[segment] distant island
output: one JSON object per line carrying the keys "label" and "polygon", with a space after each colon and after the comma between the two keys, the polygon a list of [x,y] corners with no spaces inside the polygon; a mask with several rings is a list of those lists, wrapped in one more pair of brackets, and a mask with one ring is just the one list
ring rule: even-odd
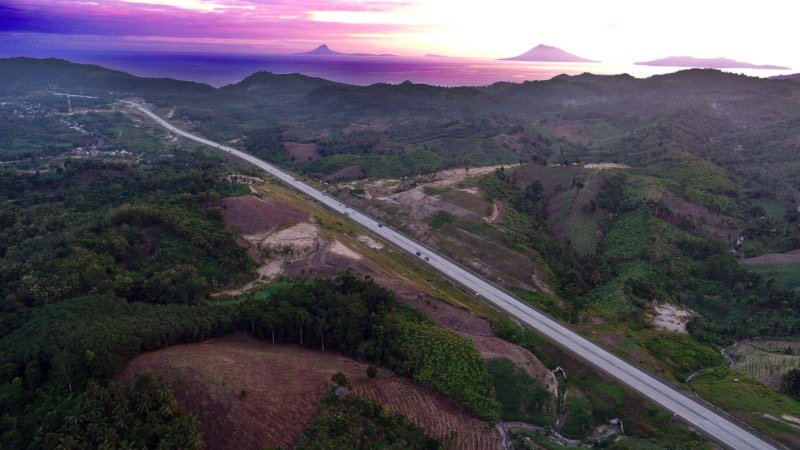
{"label": "distant island", "polygon": [[301,55],[324,56],[397,56],[392,54],[380,54],[358,53],[344,53],[335,51],[329,48],[326,44],[323,44],[318,47],[310,51],[306,52],[296,53]]}
{"label": "distant island", "polygon": [[771,77],[769,78],[771,79],[777,79],[781,80],[792,79],[800,79],[800,73],[795,73],[793,74],[782,75],[778,75]]}
{"label": "distant island", "polygon": [[447,57],[446,55],[442,55],[438,54],[429,53],[424,55],[426,57],[442,58],[446,58]]}
{"label": "distant island", "polygon": [[635,62],[636,65],[653,66],[687,67],[698,68],[727,69],[741,68],[742,69],[757,69],[780,70],[789,70],[790,68],[782,66],[770,65],[758,65],[750,63],[738,61],[726,58],[698,58],[686,56],[672,56],[670,57],[649,61],[639,62]]}
{"label": "distant island", "polygon": [[552,62],[570,62],[593,63],[599,62],[593,60],[587,59],[567,52],[556,47],[540,44],[524,53],[513,57],[503,58],[500,60],[521,61]]}

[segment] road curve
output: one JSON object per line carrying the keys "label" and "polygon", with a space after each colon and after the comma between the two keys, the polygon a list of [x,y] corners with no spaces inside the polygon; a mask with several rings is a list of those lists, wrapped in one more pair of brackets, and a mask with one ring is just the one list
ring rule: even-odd
{"label": "road curve", "polygon": [[186,132],[175,127],[139,104],[132,102],[125,102],[148,116],[173,133],[218,149],[236,156],[264,170],[294,188],[309,196],[407,252],[419,258],[439,272],[458,283],[509,315],[529,326],[564,348],[680,417],[696,429],[730,448],[759,450],[776,449],[773,445],[687,396],[675,388],[605,350],[488,281],[391,228],[331,197],[266,162],[241,151]]}

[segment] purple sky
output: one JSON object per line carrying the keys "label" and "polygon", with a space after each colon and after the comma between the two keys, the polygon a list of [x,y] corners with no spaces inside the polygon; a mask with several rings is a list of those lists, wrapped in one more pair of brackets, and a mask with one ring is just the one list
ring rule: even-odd
{"label": "purple sky", "polygon": [[382,11],[402,5],[394,2],[372,2],[366,4],[333,0],[301,0],[253,1],[221,0],[217,2],[173,0],[153,0],[149,2],[117,0],[80,1],[72,0],[32,0],[28,1],[0,1],[0,44],[7,49],[16,44],[23,48],[45,48],[77,50],[109,49],[122,50],[151,50],[218,51],[229,53],[286,52],[307,50],[325,41],[346,46],[353,52],[366,49],[353,36],[391,33],[399,29],[399,25],[366,23],[337,23],[315,21],[310,16],[310,11]]}
{"label": "purple sky", "polygon": [[70,51],[93,52],[115,50],[268,54],[307,51],[325,42],[338,51],[421,55],[428,53],[486,58],[499,58],[519,54],[540,43],[554,45],[586,58],[611,62],[628,62],[660,58],[672,55],[689,55],[699,57],[726,57],[761,64],[776,64],[800,67],[800,54],[795,50],[796,5],[786,0],[761,0],[757,2],[732,2],[728,0],[673,0],[669,2],[643,2],[639,0],[503,0],[481,1],[449,0],[25,0],[0,0],[0,55],[38,53],[62,54]]}

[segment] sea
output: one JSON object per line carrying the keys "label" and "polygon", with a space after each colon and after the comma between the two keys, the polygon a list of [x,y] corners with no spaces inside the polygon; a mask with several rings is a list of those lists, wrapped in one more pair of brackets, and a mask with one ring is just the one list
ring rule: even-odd
{"label": "sea", "polygon": [[[560,74],[574,75],[587,72],[597,74],[627,74],[640,78],[677,71],[684,68],[643,66],[625,62],[567,63],[528,62],[446,57],[362,56],[349,55],[321,56],[290,54],[268,55],[175,53],[107,52],[103,53],[17,54],[2,51],[0,57],[21,56],[63,58],[74,62],[95,64],[145,77],[164,77],[201,82],[218,87],[234,83],[257,71],[267,71],[275,73],[298,73],[356,85],[368,85],[376,83],[401,83],[405,81],[443,86],[483,86],[502,81],[519,83],[528,80],[545,80]],[[732,69],[728,71],[754,76],[766,77],[788,73],[784,71],[741,69]]]}

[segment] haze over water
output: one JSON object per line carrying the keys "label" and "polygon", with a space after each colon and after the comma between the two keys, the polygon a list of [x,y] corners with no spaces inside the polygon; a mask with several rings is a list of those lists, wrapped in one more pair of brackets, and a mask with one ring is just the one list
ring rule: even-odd
{"label": "haze over water", "polygon": [[[106,52],[97,54],[77,53],[62,53],[60,57],[77,62],[96,64],[146,77],[165,77],[202,82],[217,86],[235,83],[258,70],[276,73],[298,73],[351,84],[366,85],[376,83],[400,83],[407,80],[412,82],[446,86],[480,86],[502,81],[517,82],[548,79],[560,74],[574,75],[586,72],[597,74],[617,74],[626,73],[640,78],[685,69],[673,67],[653,67],[611,62],[589,63],[550,63],[440,57],[382,57],[362,56],[254,55],[240,55],[173,53]],[[763,77],[787,73],[786,71],[743,69],[730,69],[731,72]],[[28,54],[34,57],[46,57],[50,55]],[[12,53],[0,56],[17,56]]]}

